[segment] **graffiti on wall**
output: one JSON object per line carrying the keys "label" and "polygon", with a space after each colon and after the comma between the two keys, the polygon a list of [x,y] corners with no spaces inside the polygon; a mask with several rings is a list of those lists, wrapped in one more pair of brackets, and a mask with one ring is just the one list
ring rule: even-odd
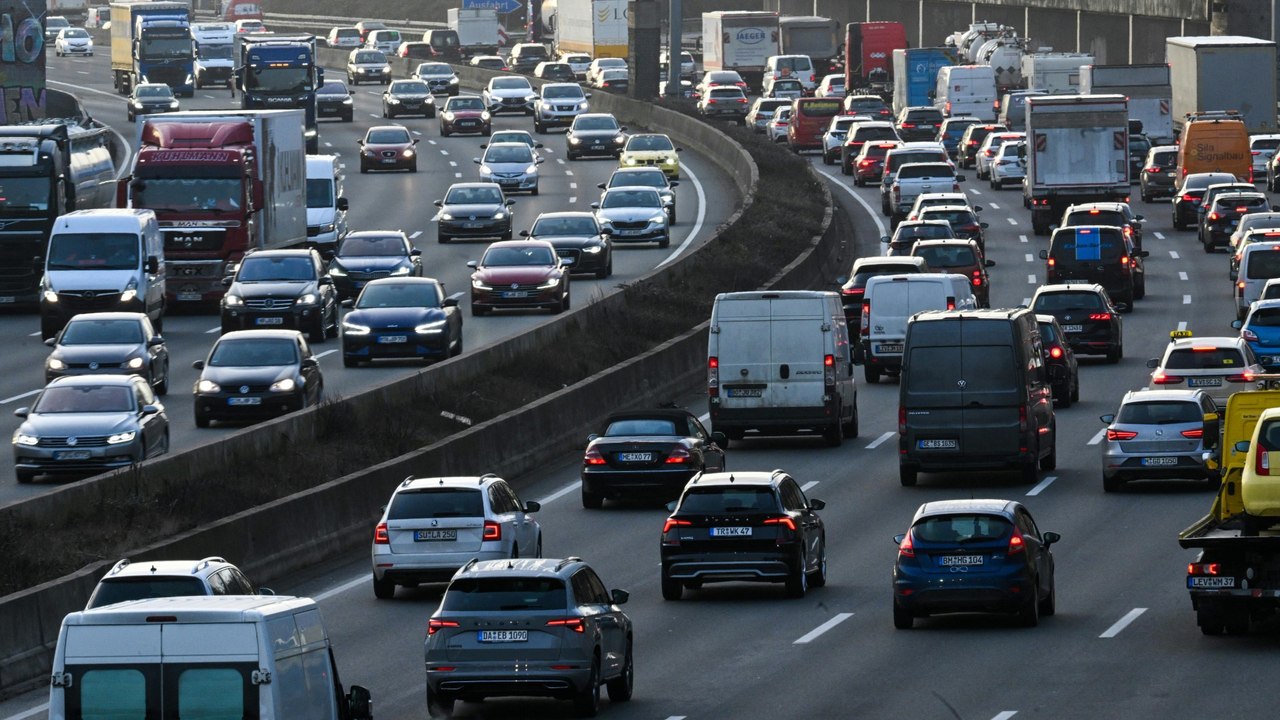
{"label": "graffiti on wall", "polygon": [[46,0],[0,0],[0,106],[4,111],[3,124],[11,124],[44,118],[46,105],[45,48],[42,20],[46,12]]}

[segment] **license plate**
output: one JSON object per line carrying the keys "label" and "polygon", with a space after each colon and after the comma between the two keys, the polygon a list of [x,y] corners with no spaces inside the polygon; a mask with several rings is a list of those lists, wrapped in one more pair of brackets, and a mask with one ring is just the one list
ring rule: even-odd
{"label": "license plate", "polygon": [[633,452],[631,453],[619,453],[617,457],[620,462],[651,462],[653,459],[653,454],[649,452]]}
{"label": "license plate", "polygon": [[479,222],[467,222],[463,223],[463,227],[467,229],[478,229],[483,227],[483,223]]}
{"label": "license plate", "polygon": [[187,302],[200,301],[202,298],[202,294],[197,292],[181,292],[177,294],[177,301]]}
{"label": "license plate", "polygon": [[16,296],[0,296],[0,304],[11,304],[16,303]]}
{"label": "license plate", "polygon": [[478,632],[478,642],[487,643],[527,642],[528,636],[528,630],[483,630]]}
{"label": "license plate", "polygon": [[262,317],[255,320],[255,325],[282,325],[284,319],[281,317]]}
{"label": "license plate", "polygon": [[1141,459],[1141,465],[1149,467],[1154,466],[1174,466],[1178,464],[1178,459],[1175,457],[1147,457]]}
{"label": "license plate", "polygon": [[505,291],[502,293],[502,297],[507,298],[524,298],[528,296],[528,291]]}
{"label": "license plate", "polygon": [[761,398],[763,394],[763,388],[726,388],[728,397],[740,397]]}
{"label": "license plate", "polygon": [[902,353],[904,348],[903,344],[897,343],[891,344],[882,344],[877,346],[876,350],[880,353]]}
{"label": "license plate", "polygon": [[85,460],[91,457],[90,451],[86,450],[73,450],[71,451],[64,451],[56,453],[55,458],[58,460]]}
{"label": "license plate", "polygon": [[949,556],[943,556],[939,557],[939,564],[943,566],[971,566],[982,565],[984,561],[984,556],[980,555],[953,555]]}
{"label": "license plate", "polygon": [[457,537],[457,529],[431,529],[429,530],[414,530],[414,541],[456,541]]}
{"label": "license plate", "polygon": [[1213,377],[1209,378],[1188,378],[1188,387],[1220,387],[1222,384],[1222,378],[1218,377]]}
{"label": "license plate", "polygon": [[641,230],[625,229],[618,229],[615,234],[621,236],[635,236],[640,234]]}
{"label": "license plate", "polygon": [[923,439],[918,441],[917,445],[919,449],[958,449],[958,440],[954,439]]}
{"label": "license plate", "polygon": [[1234,588],[1236,584],[1234,577],[1188,577],[1188,588]]}
{"label": "license plate", "polygon": [[378,337],[377,342],[380,344],[401,344],[407,342],[407,336],[403,335],[385,335]]}
{"label": "license plate", "polygon": [[1166,175],[1170,178],[1175,178],[1176,176],[1176,172],[1170,172]]}
{"label": "license plate", "polygon": [[752,527],[712,527],[709,534],[713,537],[750,537],[752,534]]}
{"label": "license plate", "polygon": [[601,143],[594,143],[590,145],[590,149],[596,150],[603,149],[604,149],[604,145]]}
{"label": "license plate", "polygon": [[1076,333],[1083,332],[1083,324],[1069,324],[1067,325],[1063,325],[1062,328],[1063,332],[1070,333]]}
{"label": "license plate", "polygon": [[235,406],[245,406],[258,405],[262,402],[260,397],[230,397],[228,400],[228,405]]}
{"label": "license plate", "polygon": [[385,158],[380,161],[385,164],[393,164],[397,162],[397,160],[393,158]]}

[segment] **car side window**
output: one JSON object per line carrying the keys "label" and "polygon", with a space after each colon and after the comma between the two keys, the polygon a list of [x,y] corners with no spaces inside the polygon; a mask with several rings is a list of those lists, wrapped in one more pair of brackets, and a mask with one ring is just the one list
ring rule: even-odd
{"label": "car side window", "polygon": [[586,580],[590,587],[592,595],[595,599],[595,603],[606,605],[611,604],[612,600],[604,584],[593,570],[588,568],[579,572],[586,576]]}
{"label": "car side window", "polygon": [[305,359],[312,357],[312,354],[309,346],[305,339],[300,336],[297,339],[300,358]]}
{"label": "car side window", "polygon": [[792,478],[785,478],[779,485],[779,491],[784,509],[791,511],[804,511],[806,504],[803,494]]}
{"label": "car side window", "polygon": [[149,384],[145,382],[137,383],[137,386],[144,404],[152,404],[156,403],[156,397],[153,390]]}
{"label": "car side window", "polygon": [[698,419],[689,415],[688,420],[689,428],[691,437],[706,440],[709,435]]}
{"label": "car side window", "polygon": [[228,590],[226,586],[226,582],[223,576],[223,571],[219,571],[208,576],[207,581],[212,595],[224,595],[228,594]]}
{"label": "car side window", "polygon": [[143,407],[148,404],[146,397],[143,392],[142,383],[134,383],[133,388],[135,397],[136,407],[139,411]]}
{"label": "car side window", "polygon": [[1017,524],[1020,530],[1025,534],[1037,540],[1041,539],[1039,532],[1029,513],[1024,510],[1019,510],[1016,516]]}
{"label": "car side window", "polygon": [[570,579],[570,584],[574,594],[577,605],[595,604],[598,602],[593,595],[591,586],[585,570],[579,570]]}
{"label": "car side window", "polygon": [[522,512],[524,506],[520,499],[512,487],[506,483],[501,483],[497,486],[500,487],[500,492],[504,494],[508,505],[512,508],[511,512]]}

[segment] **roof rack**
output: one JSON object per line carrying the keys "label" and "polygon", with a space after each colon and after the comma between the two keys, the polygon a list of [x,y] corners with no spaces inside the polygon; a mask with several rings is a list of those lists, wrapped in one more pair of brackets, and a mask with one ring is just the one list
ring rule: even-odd
{"label": "roof rack", "polygon": [[209,556],[197,562],[196,566],[192,569],[192,574],[195,574],[208,567],[212,563],[224,563],[228,562],[224,558],[217,556]]}
{"label": "roof rack", "polygon": [[469,570],[478,562],[478,558],[473,557],[465,563],[459,571],[460,572],[464,572]]}
{"label": "roof rack", "polygon": [[125,569],[131,562],[128,558],[121,558],[111,569],[108,573],[108,575],[113,575]]}
{"label": "roof rack", "polygon": [[401,483],[401,487],[405,487],[414,481],[415,477],[411,474],[406,477]]}
{"label": "roof rack", "polygon": [[478,484],[482,484],[485,480],[490,479],[501,479],[499,476],[491,472],[480,475],[478,479]]}
{"label": "roof rack", "polygon": [[558,571],[575,562],[582,562],[582,558],[575,556],[570,556],[563,559],[556,565],[555,570]]}

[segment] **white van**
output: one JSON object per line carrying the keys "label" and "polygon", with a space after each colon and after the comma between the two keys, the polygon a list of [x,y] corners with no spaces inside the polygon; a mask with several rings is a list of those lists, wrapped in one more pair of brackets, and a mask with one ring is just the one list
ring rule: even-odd
{"label": "white van", "polygon": [[53,663],[48,716],[50,720],[79,720],[110,717],[163,718],[229,718],[335,720],[366,720],[372,717],[369,690],[355,685],[344,695],[319,608],[311,598],[264,596],[196,596],[137,600],[69,614],[62,621]]}
{"label": "white van", "polygon": [[978,307],[967,276],[954,273],[914,273],[876,276],[868,280],[864,294],[860,333],[865,379],[871,383],[878,383],[882,374],[898,374],[901,369],[907,322],[912,315],[925,310],[972,310]]}
{"label": "white van", "polygon": [[811,93],[816,88],[819,78],[816,77],[812,61],[809,55],[775,55],[767,58],[764,76],[766,82],[771,76],[773,80],[790,79],[798,80],[807,92]]}
{"label": "white van", "polygon": [[787,434],[807,430],[821,432],[829,445],[838,446],[844,438],[858,436],[857,390],[853,374],[850,339],[839,295],[833,292],[807,291],[757,291],[719,294],[714,301],[709,331],[708,378],[710,417],[713,428],[731,440],[740,440],[748,430],[763,435]]}
{"label": "white van", "polygon": [[157,332],[161,331],[165,306],[165,265],[163,239],[153,210],[125,209],[95,209],[75,211],[58,217],[53,223],[40,288],[41,339],[55,336],[71,317],[81,313],[114,311],[143,312],[149,316]]}
{"label": "white van", "polygon": [[332,255],[338,241],[347,234],[347,212],[350,204],[344,194],[344,175],[341,170],[338,157],[333,155],[306,155],[307,220],[307,239],[326,257]]}
{"label": "white van", "polygon": [[939,68],[933,99],[935,107],[941,109],[946,117],[971,115],[987,122],[995,121],[995,107],[998,99],[995,72],[992,67],[985,65],[958,65]]}
{"label": "white van", "polygon": [[400,31],[389,29],[372,30],[367,37],[365,46],[370,49],[376,49],[381,51],[389,56],[393,56],[397,52],[402,41]]}
{"label": "white van", "polygon": [[1237,310],[1237,319],[1244,319],[1248,312],[1250,305],[1261,297],[1268,280],[1280,277],[1280,246],[1272,243],[1253,243],[1244,247],[1234,287],[1234,294]]}

